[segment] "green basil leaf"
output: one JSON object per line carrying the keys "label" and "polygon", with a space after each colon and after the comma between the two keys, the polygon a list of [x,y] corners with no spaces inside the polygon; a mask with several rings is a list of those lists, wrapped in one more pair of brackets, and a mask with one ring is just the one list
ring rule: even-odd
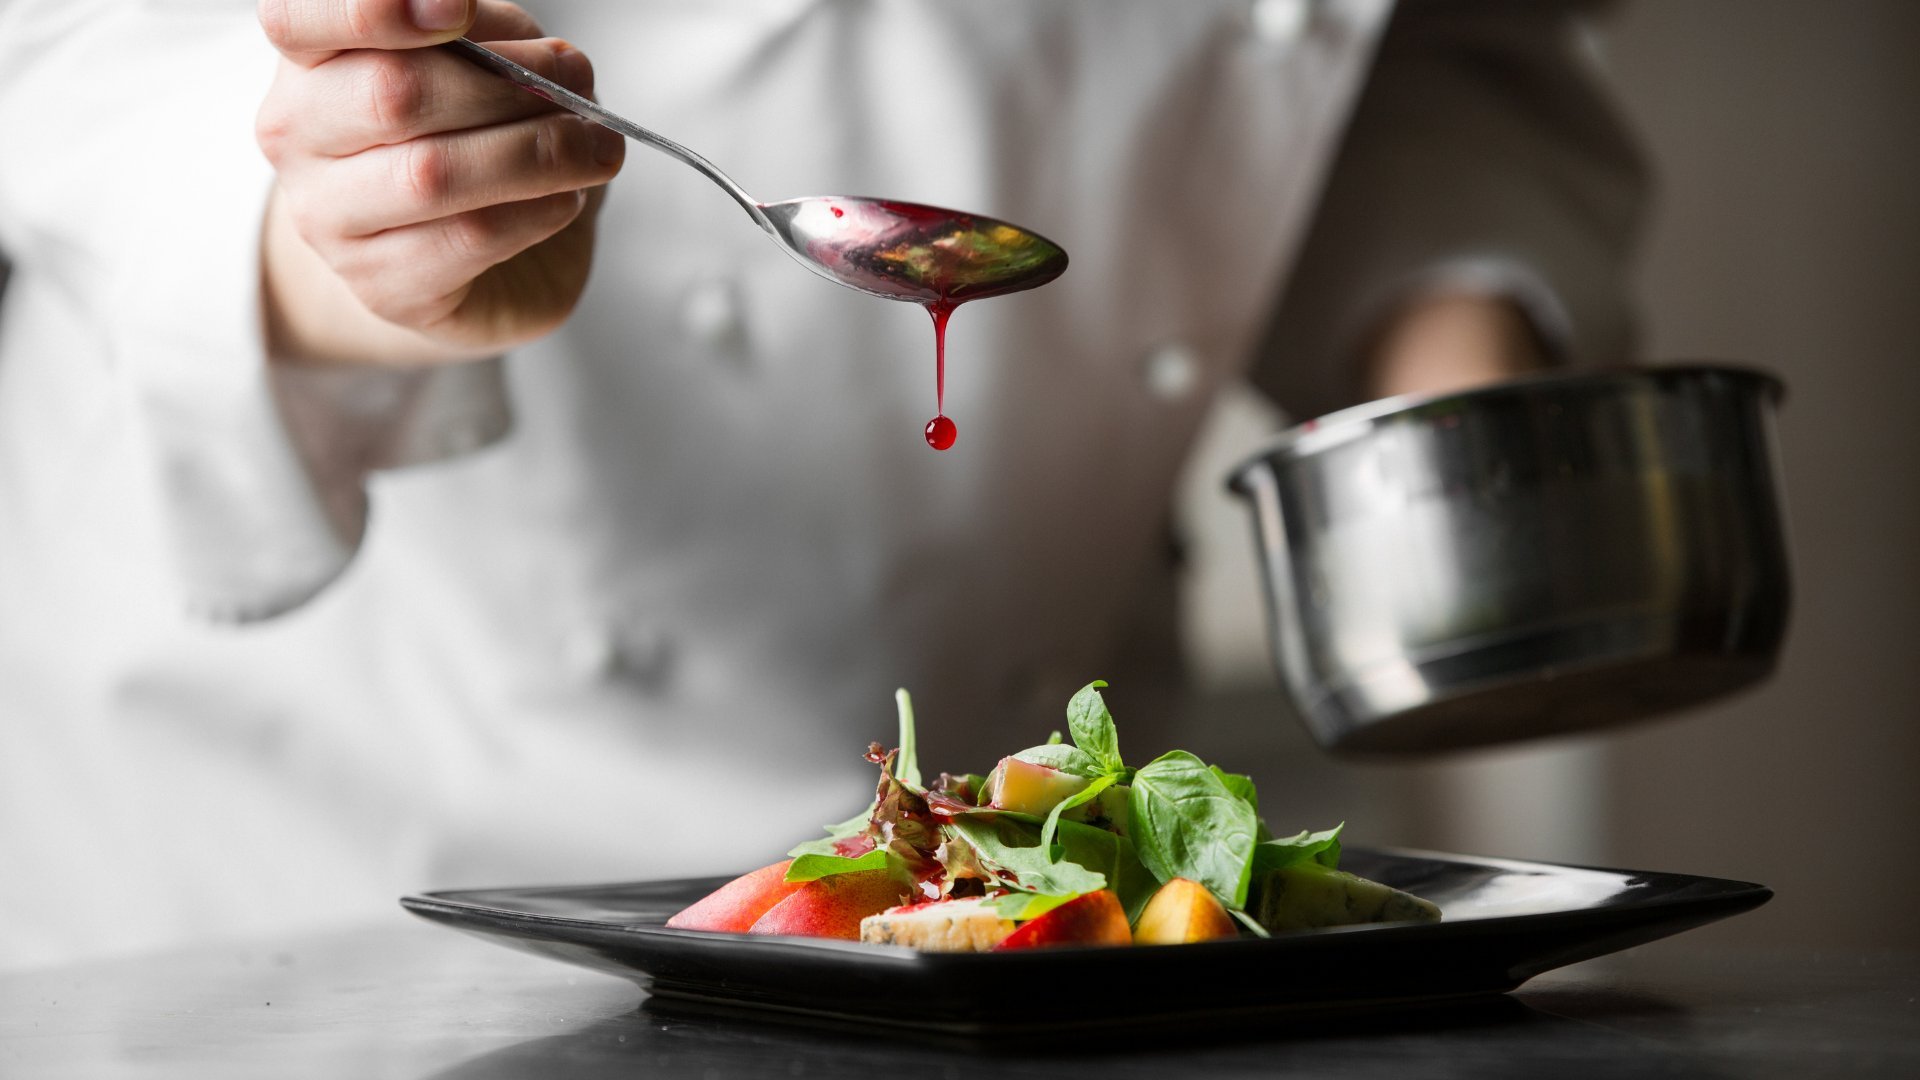
{"label": "green basil leaf", "polygon": [[995,897],[987,903],[994,908],[1001,918],[1017,922],[1030,920],[1056,908],[1082,894],[1052,895],[1015,892]]}
{"label": "green basil leaf", "polygon": [[1059,858],[1097,871],[1105,878],[1126,912],[1130,924],[1136,920],[1161,883],[1141,861],[1132,843],[1125,837],[1098,827],[1071,821],[1061,821],[1059,825]]}
{"label": "green basil leaf", "polygon": [[1171,751],[1136,772],[1130,792],[1128,830],[1142,862],[1162,882],[1181,876],[1205,885],[1229,909],[1245,908],[1258,820],[1251,805],[1232,791],[1204,762],[1186,751]]}
{"label": "green basil leaf", "polygon": [[1002,815],[990,819],[967,816],[952,818],[950,828],[974,849],[980,860],[995,870],[1011,877],[1021,891],[1058,895],[1096,891],[1107,886],[1105,875],[1071,861],[1054,862],[1049,849],[1040,845],[1038,828]]}
{"label": "green basil leaf", "polygon": [[1090,801],[1117,781],[1117,776],[1107,775],[1097,779],[1086,787],[1062,800],[1051,809],[1043,824],[1040,840],[1041,844],[1050,848],[1054,841],[1055,835],[1063,813]]}
{"label": "green basil leaf", "polygon": [[1258,812],[1258,801],[1255,786],[1251,778],[1245,774],[1228,773],[1216,766],[1210,766],[1211,770],[1233,794],[1244,800]]}
{"label": "green basil leaf", "polygon": [[896,690],[896,703],[899,719],[899,754],[894,767],[894,777],[917,793],[925,793],[918,764],[914,718],[910,694],[903,688]]}
{"label": "green basil leaf", "polygon": [[1331,829],[1314,832],[1303,831],[1295,836],[1268,840],[1255,846],[1252,859],[1254,874],[1261,875],[1308,858],[1329,869],[1337,869],[1341,850],[1339,836],[1344,827],[1342,822]]}
{"label": "green basil leaf", "polygon": [[1103,680],[1095,680],[1076,693],[1067,705],[1068,728],[1074,744],[1093,758],[1103,772],[1118,773],[1125,768],[1118,749],[1117,734],[1112,716],[1098,689],[1109,685]]}
{"label": "green basil leaf", "polygon": [[1102,769],[1091,755],[1073,746],[1064,744],[1045,744],[1020,751],[1011,756],[1026,762],[1047,766],[1076,776],[1095,778],[1102,774]]}
{"label": "green basil leaf", "polygon": [[1057,729],[1050,732],[1046,745],[1057,745],[1062,743],[1062,733]]}
{"label": "green basil leaf", "polygon": [[888,864],[888,852],[883,849],[875,849],[855,858],[851,858],[829,854],[804,854],[795,858],[784,877],[787,882],[807,882],[830,876],[886,868]]}

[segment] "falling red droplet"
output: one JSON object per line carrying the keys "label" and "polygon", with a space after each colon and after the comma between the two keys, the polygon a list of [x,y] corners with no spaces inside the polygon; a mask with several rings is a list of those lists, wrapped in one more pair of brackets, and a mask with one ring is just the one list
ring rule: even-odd
{"label": "falling red droplet", "polygon": [[838,207],[830,207],[833,217],[840,218],[844,216],[844,210]]}
{"label": "falling red droplet", "polygon": [[957,427],[951,419],[942,414],[927,423],[925,430],[925,438],[930,447],[939,451],[950,449],[955,443],[957,436]]}

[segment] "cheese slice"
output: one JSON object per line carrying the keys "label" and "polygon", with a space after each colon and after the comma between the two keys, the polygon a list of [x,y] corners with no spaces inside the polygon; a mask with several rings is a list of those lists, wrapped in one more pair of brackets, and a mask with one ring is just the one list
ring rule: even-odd
{"label": "cheese slice", "polygon": [[1377,882],[1323,867],[1309,860],[1273,871],[1255,885],[1256,903],[1252,906],[1258,921],[1272,933],[1375,922],[1433,922],[1441,920],[1441,910],[1431,902]]}
{"label": "cheese slice", "polygon": [[984,952],[992,949],[1014,931],[1015,923],[1004,918],[982,898],[970,898],[899,907],[862,919],[860,940],[867,943],[900,945],[931,952]]}

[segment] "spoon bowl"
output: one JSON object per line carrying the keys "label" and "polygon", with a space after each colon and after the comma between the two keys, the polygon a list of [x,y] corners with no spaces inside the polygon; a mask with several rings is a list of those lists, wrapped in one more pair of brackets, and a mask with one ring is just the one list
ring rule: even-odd
{"label": "spoon bowl", "polygon": [[565,109],[675,157],[705,175],[729,194],[767,234],[810,270],[841,285],[884,298],[949,308],[970,300],[1016,292],[1047,283],[1064,271],[1068,259],[1062,247],[1027,229],[986,216],[897,200],[825,195],[762,204],[704,157],[632,122],[501,55],[463,37],[447,44],[459,55]]}
{"label": "spoon bowl", "polygon": [[827,196],[794,199],[760,206],[772,234],[806,267],[842,285],[885,298],[928,304],[953,304],[1037,287],[1062,274],[1068,259],[1062,247],[1029,230],[986,216],[881,198]]}

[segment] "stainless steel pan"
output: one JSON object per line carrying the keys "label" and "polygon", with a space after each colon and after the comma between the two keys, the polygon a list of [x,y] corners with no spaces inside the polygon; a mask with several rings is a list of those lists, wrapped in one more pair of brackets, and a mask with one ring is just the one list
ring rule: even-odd
{"label": "stainless steel pan", "polygon": [[1432,399],[1391,399],[1336,413],[1294,428],[1233,471],[1228,486],[1249,501],[1263,570],[1273,649],[1284,688],[1322,746],[1351,754],[1429,751],[1549,735],[1652,716],[1704,702],[1753,684],[1772,671],[1787,625],[1790,583],[1771,421],[1783,387],[1772,376],[1726,366],[1690,366],[1604,373],[1539,375]]}

